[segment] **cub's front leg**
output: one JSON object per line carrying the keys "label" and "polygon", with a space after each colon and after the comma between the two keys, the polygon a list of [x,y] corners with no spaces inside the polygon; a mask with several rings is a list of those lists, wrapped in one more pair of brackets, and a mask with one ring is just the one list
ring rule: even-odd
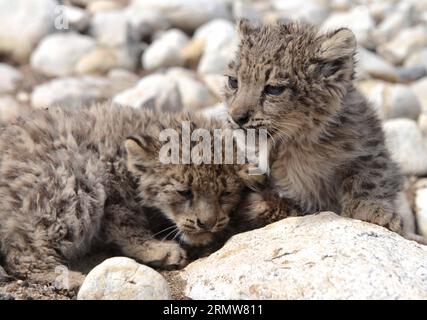
{"label": "cub's front leg", "polygon": [[402,216],[397,212],[396,201],[399,192],[401,192],[401,178],[398,169],[392,161],[385,157],[375,157],[367,155],[362,157],[351,166],[343,180],[342,187],[342,215],[376,224],[385,227],[394,232],[404,235],[404,228]]}
{"label": "cub's front leg", "polygon": [[148,228],[148,224],[145,216],[141,212],[136,213],[129,209],[119,205],[111,205],[106,208],[105,213],[105,219],[103,227],[103,235],[106,241],[114,244],[118,246],[124,255],[135,259],[142,263],[155,268],[164,269],[174,269],[184,267],[187,263],[187,258],[185,250],[175,241],[161,241],[154,239],[152,233]]}

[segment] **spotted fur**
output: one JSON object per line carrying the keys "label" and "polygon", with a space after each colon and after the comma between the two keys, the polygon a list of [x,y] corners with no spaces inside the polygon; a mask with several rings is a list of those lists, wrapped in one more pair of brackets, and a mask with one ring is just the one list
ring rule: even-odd
{"label": "spotted fur", "polygon": [[[57,276],[54,271],[58,266],[67,265],[88,251],[94,243],[113,244],[119,248],[123,254],[155,267],[162,268],[181,267],[187,263],[186,253],[175,239],[189,245],[196,246],[207,244],[213,239],[213,235],[227,226],[230,212],[239,203],[241,191],[245,187],[240,176],[246,172],[244,167],[229,165],[186,165],[162,164],[159,160],[159,132],[167,127],[180,131],[182,121],[191,121],[193,128],[205,128],[212,129],[220,126],[214,122],[194,115],[181,114],[175,117],[125,107],[121,108],[108,105],[98,105],[87,109],[55,108],[37,110],[14,124],[0,127],[0,249],[7,272],[16,277],[45,282],[54,282]],[[82,279],[80,273],[70,273],[70,281],[78,286]]]}
{"label": "spotted fur", "polygon": [[240,45],[237,53],[228,70],[229,83],[224,90],[224,97],[229,110],[229,122],[244,128],[265,128],[269,130],[271,147],[270,162],[271,171],[268,188],[248,202],[248,214],[256,217],[260,215],[268,216],[267,223],[291,215],[301,215],[328,210],[350,217],[378,224],[401,234],[406,232],[401,215],[397,211],[396,202],[402,189],[402,177],[398,166],[392,161],[384,143],[384,136],[379,119],[370,105],[353,85],[356,47],[356,39],[349,29],[343,28],[324,33],[311,25],[293,22],[270,25],[257,25],[242,19],[239,24]]}

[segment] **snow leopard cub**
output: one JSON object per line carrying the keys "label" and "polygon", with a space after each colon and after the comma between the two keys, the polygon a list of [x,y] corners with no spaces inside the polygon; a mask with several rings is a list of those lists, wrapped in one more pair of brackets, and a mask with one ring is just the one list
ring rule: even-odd
{"label": "snow leopard cub", "polygon": [[[186,253],[177,241],[171,239],[162,241],[154,237],[154,231],[164,226],[153,226],[160,217],[175,223],[162,237],[171,232],[172,237],[192,246],[206,245],[213,240],[215,233],[226,227],[232,210],[239,202],[246,178],[245,166],[229,165],[162,164],[159,160],[159,150],[163,144],[159,141],[159,132],[168,127],[180,132],[182,121],[191,121],[192,129],[199,128],[212,129],[221,125],[195,115],[182,114],[175,117],[123,107],[116,107],[105,104],[84,109],[52,108],[36,111],[14,124],[0,127],[0,250],[6,271],[13,276],[46,283],[55,283],[55,268],[68,264],[88,251],[94,243],[113,244],[119,248],[122,254],[154,267],[169,269],[184,266],[187,262]],[[79,287],[83,277],[76,271],[69,274],[70,287]]]}
{"label": "snow leopard cub", "polygon": [[248,198],[247,203],[254,218],[270,222],[292,215],[300,215],[324,211],[333,211],[342,215],[378,224],[398,233],[411,237],[403,222],[397,203],[402,195],[402,176],[398,167],[391,158],[385,146],[381,124],[374,110],[354,86],[356,42],[354,34],[346,28],[323,32],[312,25],[294,22],[265,25],[252,23],[242,19],[238,26],[240,42],[238,51],[228,70],[228,83],[225,88],[224,98],[228,106],[229,120],[235,126],[246,129],[269,129],[271,144],[269,186],[261,193],[254,193]]}

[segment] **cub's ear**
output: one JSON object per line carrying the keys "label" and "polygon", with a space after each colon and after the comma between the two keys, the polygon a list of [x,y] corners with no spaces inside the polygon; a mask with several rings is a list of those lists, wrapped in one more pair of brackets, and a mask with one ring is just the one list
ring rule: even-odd
{"label": "cub's ear", "polygon": [[321,44],[317,61],[318,65],[318,71],[320,71],[321,75],[325,77],[330,77],[336,75],[342,74],[345,76],[352,76],[354,67],[354,57],[357,45],[356,39],[352,31],[347,28],[340,28],[338,30],[328,33],[321,38],[323,42]]}
{"label": "cub's ear", "polygon": [[125,143],[125,147],[127,154],[127,166],[129,171],[135,174],[141,173],[154,166],[158,163],[158,155],[157,142],[151,137],[147,136],[141,137],[131,136],[126,139]]}
{"label": "cub's ear", "polygon": [[259,24],[252,22],[249,20],[245,18],[242,18],[238,20],[237,25],[237,30],[239,35],[242,36],[248,36],[259,29]]}
{"label": "cub's ear", "polygon": [[267,173],[262,170],[255,165],[253,164],[244,164],[239,168],[238,175],[245,185],[251,189],[256,190],[263,186],[266,181],[266,179]]}

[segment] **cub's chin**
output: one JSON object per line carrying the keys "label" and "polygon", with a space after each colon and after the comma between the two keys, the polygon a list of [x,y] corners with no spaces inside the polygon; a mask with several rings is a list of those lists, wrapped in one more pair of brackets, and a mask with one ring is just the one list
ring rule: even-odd
{"label": "cub's chin", "polygon": [[193,233],[189,233],[183,232],[181,238],[184,243],[191,246],[206,246],[212,243],[214,239],[214,234],[210,232]]}

